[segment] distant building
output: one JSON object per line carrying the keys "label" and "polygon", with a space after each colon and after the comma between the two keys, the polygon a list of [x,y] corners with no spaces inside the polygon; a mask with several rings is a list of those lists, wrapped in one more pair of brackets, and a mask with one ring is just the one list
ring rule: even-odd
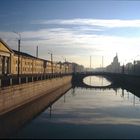
{"label": "distant building", "polygon": [[117,53],[116,55],[113,59],[113,62],[109,65],[106,67],[106,71],[111,72],[119,73],[121,71],[120,62],[119,63]]}
{"label": "distant building", "polygon": [[12,66],[11,68],[12,63],[11,60],[13,52],[8,46],[1,38],[0,40],[0,75],[3,75],[11,73],[11,72]]}
{"label": "distant building", "polygon": [[125,73],[129,73],[127,74],[134,72],[134,68],[133,70],[134,67],[132,63],[130,62],[126,64],[125,69]]}
{"label": "distant building", "polygon": [[65,63],[59,62],[54,62],[36,57],[33,56],[29,54],[22,52],[10,49],[6,43],[1,39],[0,40],[0,78],[1,76],[14,75],[18,75],[18,76],[22,74],[48,74],[52,73],[53,74],[68,73],[79,72],[83,72],[84,70],[84,66],[75,63],[63,62]]}

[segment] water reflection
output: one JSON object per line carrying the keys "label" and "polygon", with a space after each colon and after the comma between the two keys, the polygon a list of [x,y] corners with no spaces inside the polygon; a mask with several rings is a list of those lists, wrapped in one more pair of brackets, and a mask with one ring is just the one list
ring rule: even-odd
{"label": "water reflection", "polygon": [[93,86],[107,86],[111,84],[112,83],[105,78],[101,76],[89,76],[85,78],[84,77],[83,81],[85,84]]}
{"label": "water reflection", "polygon": [[[140,138],[139,130],[140,128],[140,106],[139,97],[137,97],[131,93],[124,89],[119,88],[117,91],[111,90],[107,90],[103,91],[99,89],[93,90],[83,89],[79,88],[75,88],[67,92],[65,96],[65,103],[63,97],[53,104],[53,116],[52,113],[52,108],[45,110],[39,117],[34,120],[25,128],[16,135],[16,137],[37,138],[94,138]],[[135,106],[132,106],[134,102]],[[35,132],[34,134],[31,132]],[[129,94],[129,99],[128,97]],[[66,99],[67,96],[67,101]]]}
{"label": "water reflection", "polygon": [[50,115],[50,119],[52,115],[52,105],[49,106],[50,114],[49,112]]}
{"label": "water reflection", "polygon": [[[22,129],[19,130],[12,138],[43,138],[47,139],[52,138],[60,139],[73,138],[97,138],[110,139],[108,138],[115,139],[113,138],[121,139],[126,138],[124,139],[130,138],[128,139],[140,138],[140,132],[139,134],[140,126],[140,100],[139,96],[137,96],[140,90],[128,89],[123,88],[119,87],[121,88],[111,89],[102,90],[99,88],[94,89],[78,88],[72,88],[64,95],[58,100],[52,104],[41,114],[30,122]],[[106,86],[106,82],[100,77],[101,84]],[[87,80],[92,83],[92,78]],[[132,91],[135,93],[133,95]],[[96,81],[93,82],[96,84]]]}
{"label": "water reflection", "polygon": [[[131,104],[132,102],[132,106],[135,107],[137,103],[139,106],[140,102],[140,98],[133,93],[132,93],[125,89],[122,89],[120,87],[119,92],[120,94],[118,95],[122,98],[124,99],[122,100],[128,100]],[[117,89],[115,96],[116,95],[117,97],[118,93],[117,95],[118,91]],[[121,93],[120,92],[121,89]]]}
{"label": "water reflection", "polygon": [[24,106],[22,106],[19,108],[13,111],[8,113],[3,116],[0,116],[0,138],[9,138],[13,136],[17,131],[27,124],[33,119],[39,115],[40,113],[44,111],[44,109],[48,108],[49,112],[49,118],[53,117],[52,116],[52,106],[54,102],[58,99],[67,91],[71,88],[71,84],[70,83],[66,85],[63,88],[59,89],[55,92],[51,92],[51,94],[48,94],[41,97],[32,102],[29,103]]}

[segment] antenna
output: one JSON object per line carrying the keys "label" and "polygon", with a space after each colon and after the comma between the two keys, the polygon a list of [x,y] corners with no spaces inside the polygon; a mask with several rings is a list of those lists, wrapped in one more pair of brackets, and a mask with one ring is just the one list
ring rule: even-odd
{"label": "antenna", "polygon": [[38,45],[36,48],[36,56],[38,59]]}
{"label": "antenna", "polygon": [[90,71],[91,69],[91,55],[90,57]]}

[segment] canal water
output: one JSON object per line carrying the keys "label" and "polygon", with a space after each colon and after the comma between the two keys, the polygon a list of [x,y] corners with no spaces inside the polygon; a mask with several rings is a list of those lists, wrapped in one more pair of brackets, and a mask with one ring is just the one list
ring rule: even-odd
{"label": "canal water", "polygon": [[[100,88],[89,88],[91,89],[85,88],[76,87],[69,90],[69,91],[53,104],[37,116],[27,123],[15,134],[11,138],[34,138],[32,139],[41,138],[49,139],[54,138],[61,139],[74,138],[72,139],[81,138],[79,139],[86,138],[90,138],[92,139],[97,138],[101,139],[103,138],[107,139],[114,138],[118,139],[129,138],[133,139],[136,138],[140,138],[140,99],[132,93],[126,90],[121,88],[114,89],[108,88],[110,89]],[[97,77],[88,77],[84,79],[84,82],[89,85],[104,86],[111,84],[108,80],[102,77]]]}

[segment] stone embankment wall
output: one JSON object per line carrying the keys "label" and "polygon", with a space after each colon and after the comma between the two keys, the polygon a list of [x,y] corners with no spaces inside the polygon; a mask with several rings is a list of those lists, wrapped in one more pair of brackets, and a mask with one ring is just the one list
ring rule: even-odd
{"label": "stone embankment wall", "polygon": [[28,103],[46,94],[50,94],[51,92],[56,91],[66,85],[70,83],[71,83],[72,76],[62,76],[64,77],[60,77],[52,79],[39,81],[32,82],[18,85],[11,86],[3,88],[0,89],[0,115],[4,114],[12,110]]}

